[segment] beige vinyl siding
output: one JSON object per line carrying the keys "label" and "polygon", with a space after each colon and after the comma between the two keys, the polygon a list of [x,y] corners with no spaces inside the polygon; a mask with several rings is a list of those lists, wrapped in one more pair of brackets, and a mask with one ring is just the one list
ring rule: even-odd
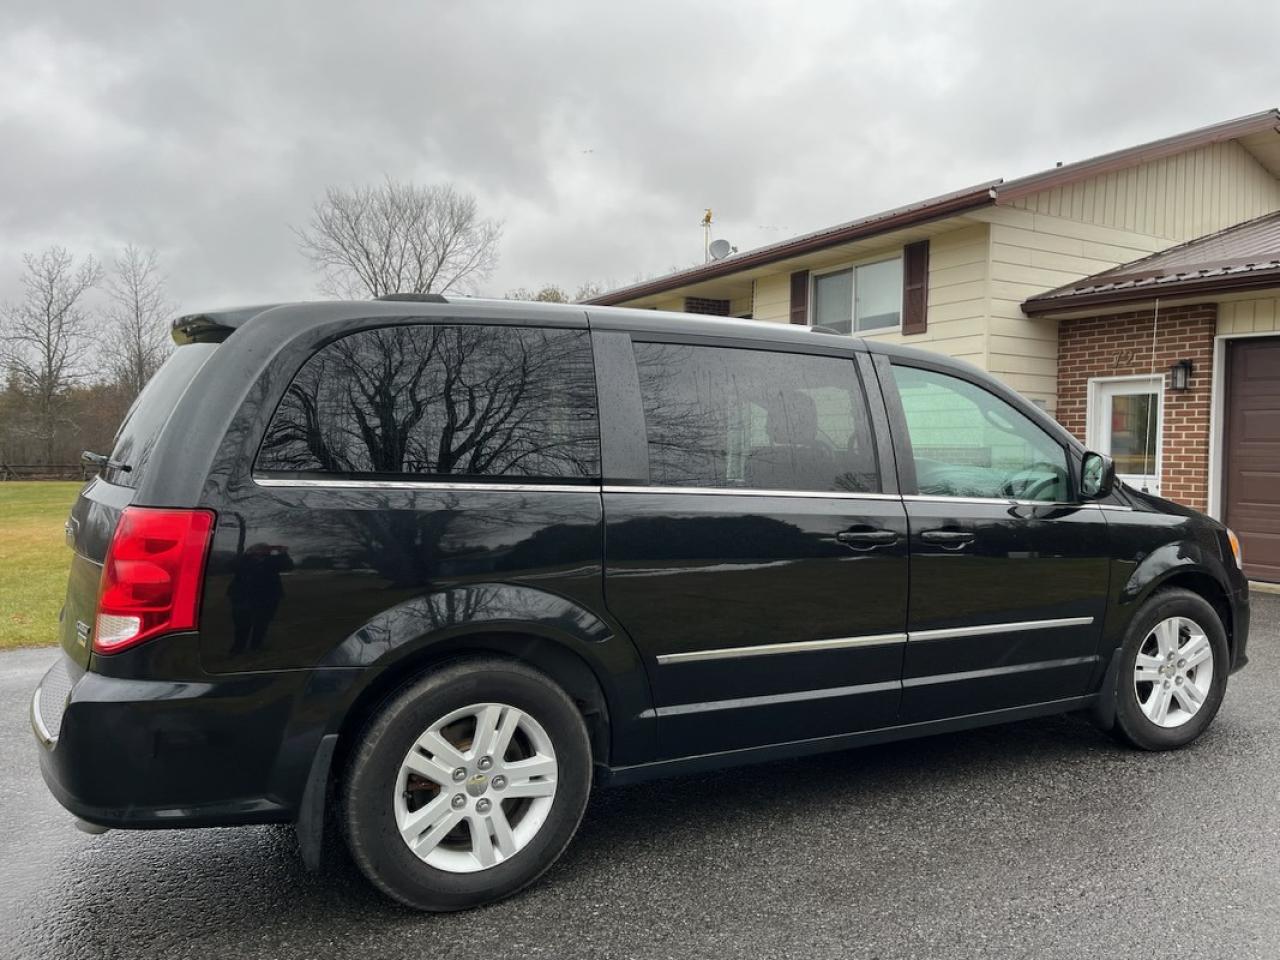
{"label": "beige vinyl siding", "polygon": [[654,305],[654,309],[663,311],[680,312],[684,312],[684,296],[677,296],[657,301]]}
{"label": "beige vinyl siding", "polygon": [[1224,301],[1219,304],[1217,335],[1280,332],[1280,296],[1236,301]]}
{"label": "beige vinyl siding", "polygon": [[990,221],[991,260],[990,267],[989,348],[988,370],[1017,390],[1042,403],[1051,412],[1056,409],[1057,321],[1046,319],[1028,319],[1022,312],[1021,303],[1031,296],[1168,247],[1172,240],[1011,207],[998,207],[979,214]]}
{"label": "beige vinyl siding", "polygon": [[866,338],[892,341],[935,351],[986,367],[986,315],[988,279],[988,225],[971,224],[930,238],[928,291],[927,330],[922,334],[904,336],[898,330],[868,333]]}
{"label": "beige vinyl siding", "polygon": [[1027,211],[1170,240],[1187,240],[1280,209],[1280,183],[1252,155],[1235,141],[1226,141],[1048,190],[1013,201],[1012,206]]}
{"label": "beige vinyl siding", "polygon": [[747,296],[732,298],[730,302],[730,314],[735,317],[739,317],[753,312],[753,296]]}
{"label": "beige vinyl siding", "polygon": [[753,319],[783,323],[790,323],[790,272],[760,276],[754,280]]}

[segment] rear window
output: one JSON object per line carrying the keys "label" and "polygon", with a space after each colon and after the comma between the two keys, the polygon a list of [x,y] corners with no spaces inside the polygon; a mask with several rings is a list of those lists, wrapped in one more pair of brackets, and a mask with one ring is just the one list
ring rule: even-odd
{"label": "rear window", "polygon": [[106,479],[113,483],[136,488],[144,475],[152,452],[164,425],[187,387],[204,364],[218,347],[217,343],[192,343],[177,348],[151,379],[130,408],[117,433],[110,459],[129,465],[129,472],[116,469],[106,471]]}
{"label": "rear window", "polygon": [[558,480],[589,480],[599,477],[600,458],[593,360],[587,331],[490,325],[418,325],[379,328],[349,335],[323,348],[305,364],[289,387],[270,424],[257,459],[257,470],[267,475],[314,474],[336,476]]}

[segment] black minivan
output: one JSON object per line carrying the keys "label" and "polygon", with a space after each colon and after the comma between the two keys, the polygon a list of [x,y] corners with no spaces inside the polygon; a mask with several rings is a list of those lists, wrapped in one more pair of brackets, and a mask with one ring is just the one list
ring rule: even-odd
{"label": "black minivan", "polygon": [[573,836],[593,786],[882,742],[1067,711],[1091,711],[1099,725],[1140,749],[1178,748],[1204,732],[1223,700],[1228,674],[1245,664],[1249,610],[1237,539],[1214,519],[1117,484],[1108,458],[1087,451],[1045,413],[974,367],[930,353],[798,327],[631,310],[398,295],[383,301],[281,305],[184,316],[173,324],[178,347],[126,417],[101,475],[82,490],[66,525],[73,556],[58,659],[33,696],[32,715],[45,782],[88,830],[294,822],[306,861],[316,864],[327,817],[340,824],[355,862],[378,888],[415,909],[452,910],[495,900],[528,885],[554,862]]}

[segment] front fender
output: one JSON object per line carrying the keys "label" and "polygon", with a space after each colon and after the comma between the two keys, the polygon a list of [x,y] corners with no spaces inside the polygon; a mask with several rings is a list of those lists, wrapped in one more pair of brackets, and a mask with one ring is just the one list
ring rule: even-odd
{"label": "front fender", "polygon": [[1230,586],[1222,574],[1220,560],[1215,547],[1211,552],[1199,541],[1183,541],[1161,545],[1153,550],[1137,563],[1120,591],[1120,602],[1134,609],[1174,577],[1189,573],[1209,577],[1218,585],[1224,596],[1230,596]]}

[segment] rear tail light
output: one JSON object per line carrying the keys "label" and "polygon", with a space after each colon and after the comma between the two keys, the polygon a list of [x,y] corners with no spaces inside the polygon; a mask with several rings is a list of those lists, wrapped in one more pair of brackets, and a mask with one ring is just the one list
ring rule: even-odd
{"label": "rear tail light", "polygon": [[197,623],[202,580],[215,516],[212,511],[131,507],[124,508],[106,555],[101,579],[93,649],[100,654],[113,653],[165,633],[194,629]]}

